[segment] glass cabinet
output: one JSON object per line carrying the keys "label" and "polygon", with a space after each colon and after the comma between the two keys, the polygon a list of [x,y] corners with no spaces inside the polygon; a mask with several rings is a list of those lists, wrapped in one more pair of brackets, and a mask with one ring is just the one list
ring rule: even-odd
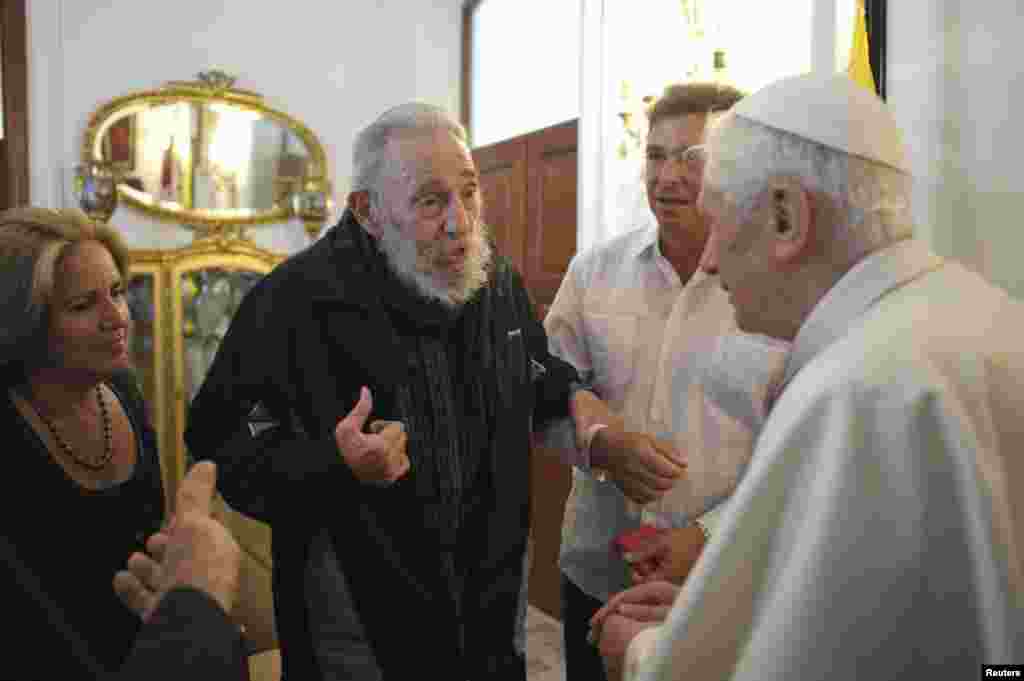
{"label": "glass cabinet", "polygon": [[187,467],[189,459],[183,436],[188,406],[200,387],[231,320],[248,291],[284,257],[260,248],[243,236],[218,236],[197,239],[184,249],[154,251],[133,251],[128,295],[134,321],[134,330],[131,347],[137,374],[150,411],[150,419],[157,433],[169,509],[173,506],[174,495]]}
{"label": "glass cabinet", "polygon": [[[130,349],[138,378],[145,398],[150,421],[159,436],[164,430],[163,410],[157,408],[157,397],[163,393],[163,356],[157,349],[159,345],[159,332],[163,318],[159,295],[162,288],[162,278],[159,264],[133,262],[126,293],[133,321]],[[168,471],[164,468],[164,479]],[[159,443],[163,449],[162,438]]]}
{"label": "glass cabinet", "polygon": [[[198,391],[220,343],[245,294],[284,257],[260,248],[243,235],[243,231],[224,230],[214,235],[197,237],[189,247],[172,250],[132,250],[128,294],[134,325],[131,349],[139,381],[148,405],[150,419],[157,434],[168,511],[173,509],[177,490],[190,461],[183,436],[188,405]],[[232,510],[218,494],[214,502],[213,515],[228,527],[243,550],[238,600],[232,618],[246,628],[250,654],[274,649],[278,646],[273,613],[271,579],[271,531],[268,525]]]}

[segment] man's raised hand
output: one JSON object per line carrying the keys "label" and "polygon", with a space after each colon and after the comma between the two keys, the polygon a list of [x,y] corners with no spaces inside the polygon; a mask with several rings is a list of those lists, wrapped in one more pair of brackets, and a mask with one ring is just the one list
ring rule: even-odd
{"label": "man's raised hand", "polygon": [[401,422],[374,421],[370,426],[371,433],[363,433],[363,428],[372,410],[372,398],[369,388],[363,387],[360,393],[360,399],[350,412],[336,426],[335,439],[342,458],[361,482],[382,486],[390,485],[408,472],[410,464],[406,451],[408,437]]}

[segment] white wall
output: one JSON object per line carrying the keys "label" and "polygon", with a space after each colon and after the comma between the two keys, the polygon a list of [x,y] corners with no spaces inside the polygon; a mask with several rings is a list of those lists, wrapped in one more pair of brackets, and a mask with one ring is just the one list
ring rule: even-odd
{"label": "white wall", "polygon": [[[270,105],[306,122],[325,145],[339,213],[349,185],[351,146],[355,132],[386,108],[409,99],[424,99],[458,112],[461,65],[461,0],[352,0],[345,2],[306,0],[273,3],[250,0],[28,0],[31,189],[33,203],[53,207],[74,204],[68,190],[71,168],[78,162],[84,130],[93,111],[111,99],[134,91],[154,89],[171,80],[192,80],[198,72],[217,67],[238,76],[237,86],[262,93]],[[125,231],[131,245],[138,247],[165,247],[187,243],[190,234],[178,227],[154,221],[128,207],[119,207],[111,221]],[[300,223],[253,228],[253,236],[260,244],[281,252],[293,252],[309,243]]]}
{"label": "white wall", "polygon": [[977,0],[889,0],[888,100],[906,134],[913,168],[917,176],[914,200],[919,231],[940,254],[963,261],[1018,297],[1024,297],[1024,137],[1021,120],[1024,115],[1024,78],[1020,75],[1024,56],[1024,15],[1018,2],[1002,0],[981,3]]}

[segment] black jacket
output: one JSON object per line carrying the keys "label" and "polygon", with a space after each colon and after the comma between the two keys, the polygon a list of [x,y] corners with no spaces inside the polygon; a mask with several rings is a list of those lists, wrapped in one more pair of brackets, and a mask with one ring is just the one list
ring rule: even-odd
{"label": "black jacket", "polygon": [[176,587],[165,595],[148,621],[142,626],[131,651],[119,673],[109,676],[110,681],[178,681],[185,679],[192,681],[241,681],[249,679],[248,664],[245,643],[238,628],[215,600],[206,593],[190,587]]}
{"label": "black jacket", "polygon": [[[194,458],[217,461],[220,492],[233,508],[272,525],[275,609],[285,679],[320,679],[308,629],[303,581],[311,538],[324,527],[329,531],[362,628],[385,680],[411,678],[411,673],[494,678],[495,670],[509,667],[529,520],[530,430],[553,418],[568,416],[569,383],[578,376],[571,366],[549,355],[546,336],[519,277],[505,258],[497,258],[488,288],[492,324],[504,325],[499,352],[506,374],[497,378],[502,402],[492,437],[494,494],[458,549],[471,552],[472,569],[466,589],[471,604],[462,615],[465,648],[456,644],[460,624],[438,566],[438,551],[411,473],[386,489],[359,483],[341,458],[332,435],[338,421],[352,409],[364,384],[373,392],[371,420],[395,414],[395,392],[409,371],[399,339],[380,298],[379,255],[360,226],[348,214],[317,243],[283,263],[259,283],[243,301],[189,414],[186,441]],[[276,425],[255,435],[249,424],[254,411],[266,413]],[[545,372],[533,371],[531,359],[544,366]]]}

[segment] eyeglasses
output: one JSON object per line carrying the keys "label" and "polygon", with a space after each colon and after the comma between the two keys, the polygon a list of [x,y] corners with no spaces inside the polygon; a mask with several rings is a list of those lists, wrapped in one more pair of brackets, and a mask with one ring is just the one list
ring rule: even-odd
{"label": "eyeglasses", "polygon": [[659,148],[648,149],[646,162],[650,165],[659,165],[669,159],[680,162],[689,169],[695,171],[702,171],[707,161],[707,145],[699,144],[683,148],[679,148],[666,152]]}

